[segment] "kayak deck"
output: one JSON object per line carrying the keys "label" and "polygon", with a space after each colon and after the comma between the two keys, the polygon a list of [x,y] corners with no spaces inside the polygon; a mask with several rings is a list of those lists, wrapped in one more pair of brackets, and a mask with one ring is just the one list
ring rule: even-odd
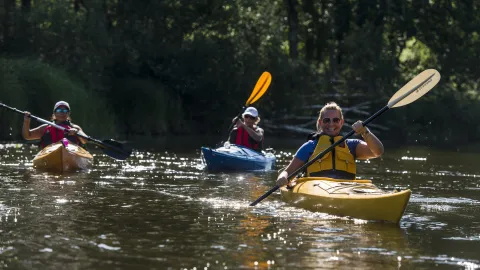
{"label": "kayak deck", "polygon": [[93,164],[93,156],[83,148],[67,140],[63,140],[47,146],[43,149],[34,157],[33,162],[34,168],[45,171],[62,172],[70,172],[87,169]]}
{"label": "kayak deck", "polygon": [[273,153],[259,152],[245,147],[232,144],[228,147],[221,147],[214,149],[207,147],[202,147],[201,149],[203,158],[204,158],[208,170],[213,171],[261,171],[272,170],[275,163],[275,156]]}
{"label": "kayak deck", "polygon": [[283,200],[297,206],[311,211],[322,212],[340,216],[348,216],[361,219],[370,220],[379,220],[398,223],[402,216],[408,203],[411,194],[411,190],[397,191],[385,191],[378,188],[368,180],[342,180],[320,177],[306,177],[297,179],[294,183],[293,188],[281,187],[281,194]]}

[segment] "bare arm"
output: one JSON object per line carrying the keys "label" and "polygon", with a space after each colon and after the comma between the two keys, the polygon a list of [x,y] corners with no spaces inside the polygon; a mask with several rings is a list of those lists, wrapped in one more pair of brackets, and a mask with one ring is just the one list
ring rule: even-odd
{"label": "bare arm", "polygon": [[306,163],[296,157],[294,157],[288,166],[281,172],[277,178],[276,185],[279,186],[283,186],[289,183],[287,178],[288,176],[289,175],[305,164]]}
{"label": "bare arm", "polygon": [[263,129],[262,129],[258,127],[255,129],[253,129],[244,124],[242,121],[238,120],[237,123],[237,127],[243,127],[247,132],[255,141],[260,142],[263,138],[264,133]]}
{"label": "bare arm", "polygon": [[357,145],[356,150],[356,155],[357,159],[368,159],[380,157],[384,152],[384,147],[380,140],[373,134],[369,133],[363,136],[365,142],[361,142]]}
{"label": "bare arm", "polygon": [[356,132],[362,135],[364,142],[359,143],[356,148],[356,155],[357,159],[367,159],[376,158],[380,156],[384,153],[384,147],[382,143],[368,128],[364,127],[361,121],[357,121],[352,127]]}
{"label": "bare arm", "polygon": [[47,125],[45,124],[38,127],[30,130],[30,120],[31,122],[30,114],[29,112],[25,112],[24,120],[22,129],[22,133],[23,137],[27,140],[36,140],[41,139]]}

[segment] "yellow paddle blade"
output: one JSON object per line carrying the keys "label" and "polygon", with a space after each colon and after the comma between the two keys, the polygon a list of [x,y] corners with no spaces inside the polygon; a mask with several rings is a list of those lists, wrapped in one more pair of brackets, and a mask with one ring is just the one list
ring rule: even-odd
{"label": "yellow paddle blade", "polygon": [[425,94],[433,88],[439,81],[441,77],[439,72],[434,69],[429,69],[424,71],[411,80],[404,86],[394,94],[387,105],[390,108],[403,106],[413,102]]}
{"label": "yellow paddle blade", "polygon": [[246,102],[245,106],[247,107],[252,104],[263,96],[263,95],[267,90],[271,82],[272,78],[271,74],[268,72],[263,72],[263,73],[258,80],[249,98]]}

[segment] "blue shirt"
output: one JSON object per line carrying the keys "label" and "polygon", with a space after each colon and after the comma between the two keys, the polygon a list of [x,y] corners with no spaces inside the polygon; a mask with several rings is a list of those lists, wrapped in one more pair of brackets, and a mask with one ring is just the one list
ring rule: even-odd
{"label": "blue shirt", "polygon": [[[317,140],[309,140],[309,141],[303,144],[297,151],[295,155],[295,157],[296,157],[306,163],[314,151],[316,146]],[[356,160],[356,148],[358,144],[359,144],[361,140],[359,139],[346,139],[346,143],[348,147],[350,152],[354,157]]]}

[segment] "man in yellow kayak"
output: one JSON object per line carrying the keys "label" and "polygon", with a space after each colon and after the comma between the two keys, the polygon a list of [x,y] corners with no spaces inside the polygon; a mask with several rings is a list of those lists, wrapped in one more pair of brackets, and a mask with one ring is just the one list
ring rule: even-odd
{"label": "man in yellow kayak", "polygon": [[258,126],[260,119],[257,109],[253,107],[247,107],[242,116],[243,120],[242,122],[239,118],[236,123],[236,127],[231,131],[229,138],[229,142],[233,144],[244,146],[257,151],[261,151],[263,148],[263,143],[264,133],[263,129]]}
{"label": "man in yellow kayak", "polygon": [[[328,177],[338,179],[355,179],[356,173],[355,159],[369,159],[378,157],[382,155],[384,151],[383,143],[366,127],[364,127],[362,121],[357,121],[352,126],[354,131],[362,136],[363,140],[357,139],[347,139],[344,143],[337,146],[331,151],[308,167],[306,171],[307,176]],[[304,143],[298,150],[289,165],[279,175],[276,182],[277,186],[283,186],[288,184],[287,176],[312,159],[335,142],[341,139],[340,132],[344,123],[343,113],[340,107],[334,102],[329,102],[321,109],[317,123],[317,133],[310,138],[308,142]]]}
{"label": "man in yellow kayak", "polygon": [[81,145],[86,144],[87,140],[74,135],[78,134],[76,133],[87,136],[83,132],[80,126],[71,123],[70,112],[70,107],[68,103],[64,101],[60,101],[55,104],[53,111],[52,121],[56,124],[65,128],[68,129],[68,133],[66,134],[61,130],[50,125],[44,124],[34,129],[30,129],[30,113],[26,111],[24,117],[22,132],[23,137],[27,140],[36,140],[40,139],[41,150],[48,145],[55,143],[65,138],[74,143],[81,146]]}

